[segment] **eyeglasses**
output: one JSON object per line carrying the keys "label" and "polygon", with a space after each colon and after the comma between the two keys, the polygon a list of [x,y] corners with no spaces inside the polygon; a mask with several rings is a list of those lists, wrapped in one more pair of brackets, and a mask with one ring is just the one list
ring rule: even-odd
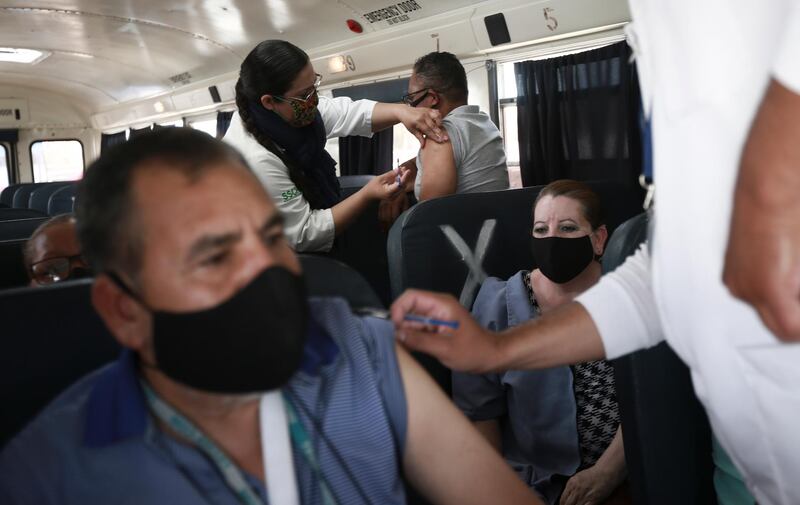
{"label": "eyeglasses", "polygon": [[[431,88],[423,88],[423,89],[407,94],[402,97],[402,101],[406,104],[412,107],[416,107],[420,103],[426,98],[431,90]],[[420,97],[415,100],[412,98],[413,96],[424,92],[424,94]]]}
{"label": "eyeglasses", "polygon": [[312,86],[313,89],[303,98],[299,97],[285,97],[277,95],[272,96],[276,99],[281,100],[286,102],[293,101],[308,102],[318,92],[318,88],[322,81],[322,76],[319,74],[315,74],[315,80]]}
{"label": "eyeglasses", "polygon": [[81,254],[68,257],[59,257],[49,258],[38,262],[31,265],[30,272],[33,281],[41,285],[47,285],[62,281],[70,278],[76,269],[88,270],[87,263]]}

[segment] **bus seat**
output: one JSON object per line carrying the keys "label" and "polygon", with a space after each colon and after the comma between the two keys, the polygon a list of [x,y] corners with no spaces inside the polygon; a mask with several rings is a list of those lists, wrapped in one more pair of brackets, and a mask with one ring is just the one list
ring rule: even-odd
{"label": "bus seat", "polygon": [[340,176],[339,179],[340,186],[342,190],[342,197],[343,199],[353,194],[375,177],[374,175],[349,175],[345,176]]}
{"label": "bus seat", "polygon": [[119,351],[119,347],[96,314],[90,302],[90,278],[35,288],[20,288],[0,292],[0,320],[2,324],[3,351],[0,355],[0,404],[4,406],[0,413],[0,447],[33,418],[37,412],[63,390],[85,374],[114,359]]}
{"label": "bus seat", "polygon": [[[650,349],[639,351],[614,360],[616,388],[623,431],[624,448],[632,495],[635,503],[645,503],[653,505],[682,504],[717,504],[713,486],[713,463],[711,457],[711,433],[706,415],[693,390],[689,370],[665,342]],[[603,261],[603,272],[612,271],[630,256],[647,237],[648,214],[640,214],[619,227],[611,237]]]}
{"label": "bus seat", "polygon": [[24,209],[0,209],[0,241],[11,240],[28,239],[37,227],[49,219],[48,217],[31,217],[16,219],[11,219],[3,220],[2,215],[4,211],[19,210],[26,210]]}
{"label": "bus seat", "polygon": [[60,188],[52,194],[48,202],[47,214],[51,216],[68,213],[72,213],[74,209],[75,198],[78,190],[78,183],[71,183],[73,184]]}
{"label": "bus seat", "polygon": [[310,296],[336,296],[345,298],[352,308],[381,308],[385,307],[370,285],[358,271],[335,259],[321,255],[313,254],[298,254],[303,270],[307,291]]}
{"label": "bus seat", "polygon": [[29,280],[24,264],[23,255],[23,248],[27,240],[14,240],[0,241],[0,289],[5,289],[15,287],[19,287],[27,285]]}
{"label": "bus seat", "polygon": [[41,183],[23,183],[25,184],[20,184],[13,196],[12,206],[13,208],[26,209],[28,208],[30,194],[44,184]]}
{"label": "bus seat", "polygon": [[0,194],[0,206],[9,207],[13,206],[13,197],[19,185],[20,184],[12,184],[4,188]]}
{"label": "bus seat", "polygon": [[47,217],[44,214],[35,210],[23,208],[2,208],[0,211],[0,222],[23,219]]}
{"label": "bus seat", "polygon": [[56,182],[45,184],[37,188],[30,194],[28,204],[28,209],[39,211],[43,214],[47,214],[49,201],[52,194],[58,190],[71,184],[70,182]]}
{"label": "bus seat", "polygon": [[[388,269],[388,260],[386,256],[386,246],[387,234],[381,230],[378,218],[378,212],[379,202],[371,202],[364,212],[362,212],[350,226],[337,236],[332,250],[328,255],[356,269],[368,282],[384,305],[388,306],[390,299],[390,287]],[[359,190],[375,176],[369,175],[357,175],[339,177],[342,198],[346,198]]]}
{"label": "bus seat", "polygon": [[[505,279],[522,269],[528,269],[534,264],[529,245],[532,205],[543,186],[479,193],[458,194],[420,202],[400,216],[390,231],[388,242],[388,254],[392,296],[397,297],[407,288],[417,288],[450,293],[460,300],[465,307],[470,308],[485,277],[492,276]],[[641,209],[641,193],[619,184],[607,182],[588,182],[601,198],[606,214],[609,231]],[[437,361],[427,356],[418,356],[419,360],[446,391],[450,391],[449,372]]]}

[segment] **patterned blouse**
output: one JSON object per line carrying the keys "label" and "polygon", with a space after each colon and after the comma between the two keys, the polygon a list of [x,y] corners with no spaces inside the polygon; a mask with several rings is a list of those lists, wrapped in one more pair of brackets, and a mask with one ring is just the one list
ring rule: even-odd
{"label": "patterned blouse", "polygon": [[[618,406],[614,384],[614,369],[605,359],[571,366],[573,376],[574,392],[577,410],[577,423],[581,460],[580,470],[593,466],[611,443],[620,422]],[[542,313],[532,288],[530,271],[524,274],[524,281],[530,301],[537,314]]]}

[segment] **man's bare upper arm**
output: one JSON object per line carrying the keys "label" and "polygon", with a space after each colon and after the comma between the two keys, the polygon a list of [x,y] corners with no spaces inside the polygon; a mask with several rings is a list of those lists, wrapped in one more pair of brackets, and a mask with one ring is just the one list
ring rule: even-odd
{"label": "man's bare upper arm", "polygon": [[424,200],[444,196],[455,193],[457,188],[457,171],[452,144],[449,140],[441,143],[427,142],[421,150],[422,165],[423,169],[421,184],[420,200]]}
{"label": "man's bare upper arm", "polygon": [[541,503],[513,472],[500,456],[458,410],[414,359],[402,348],[397,346],[397,354],[408,406],[408,425],[403,465],[406,475],[414,487],[430,501],[437,504],[479,504],[492,503],[515,504],[537,504]]}

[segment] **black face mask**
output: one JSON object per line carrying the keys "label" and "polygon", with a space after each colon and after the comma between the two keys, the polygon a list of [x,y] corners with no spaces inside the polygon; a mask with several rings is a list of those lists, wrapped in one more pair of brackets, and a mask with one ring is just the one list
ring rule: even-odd
{"label": "black face mask", "polygon": [[590,235],[577,238],[549,237],[545,238],[531,237],[531,249],[538,268],[545,277],[558,284],[566,283],[572,280],[585,270],[594,258],[594,252]]}
{"label": "black face mask", "polygon": [[[264,270],[253,281],[224,302],[214,307],[198,311],[176,313],[149,309],[153,315],[153,341],[157,368],[173,380],[199,390],[216,393],[240,394],[267,391],[283,386],[299,367],[305,346],[308,318],[308,307],[304,283],[301,276],[296,275],[281,267],[272,267]],[[147,307],[129,288],[122,284],[122,288]],[[118,284],[122,282],[112,274]]]}

